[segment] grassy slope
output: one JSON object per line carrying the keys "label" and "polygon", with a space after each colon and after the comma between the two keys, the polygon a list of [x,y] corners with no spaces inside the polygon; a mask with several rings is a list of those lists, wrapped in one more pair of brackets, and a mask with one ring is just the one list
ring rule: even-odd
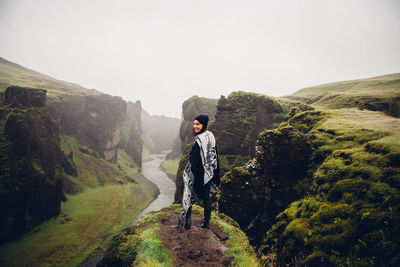
{"label": "grassy slope", "polygon": [[400,74],[398,72],[397,74],[393,74],[364,79],[331,83],[321,85],[302,89],[291,95],[291,96],[296,97],[309,99],[317,97],[322,95],[326,93],[337,92],[352,94],[372,94],[385,92],[388,94],[399,93],[400,78]]}
{"label": "grassy slope", "polygon": [[[397,220],[394,215],[398,207],[398,196],[393,181],[386,179],[385,170],[394,163],[396,154],[400,152],[400,119],[389,116],[380,112],[355,109],[327,109],[319,105],[313,105],[318,110],[322,110],[325,115],[323,120],[316,125],[312,131],[316,136],[316,142],[320,144],[317,149],[317,154],[330,154],[313,175],[312,182],[317,194],[305,195],[303,199],[293,203],[283,212],[277,216],[277,222],[267,236],[269,242],[274,239],[285,244],[280,250],[291,251],[312,249],[313,253],[307,257],[305,264],[312,266],[328,260],[332,264],[340,265],[348,261],[352,264],[373,265],[383,259],[375,259],[381,250],[388,254],[386,261],[394,260],[392,253],[396,248],[394,243],[391,249],[382,250],[386,243],[392,242],[391,237],[397,227],[382,228],[382,224]],[[382,236],[372,241],[370,237],[382,232]],[[354,232],[358,235],[358,243],[353,241]],[[364,188],[368,188],[368,194],[364,196]],[[368,214],[373,214],[373,219],[368,218]],[[371,228],[364,229],[365,224]],[[340,251],[341,247],[348,252]]]}
{"label": "grassy slope", "polygon": [[124,164],[137,173],[138,169],[134,162],[127,161],[128,156],[124,151],[120,150],[119,155],[123,155],[117,164],[113,164],[100,158],[96,158],[90,155],[83,153],[79,150],[80,145],[79,145],[77,140],[73,137],[65,135],[61,135],[60,142],[61,140],[61,149],[68,155],[72,150],[74,161],[78,170],[78,177],[69,176],[67,177],[82,188],[91,187],[96,187],[103,184],[120,182],[125,183],[130,180],[126,172],[126,169],[122,169],[121,165]]}
{"label": "grassy slope", "polygon": [[349,132],[364,129],[375,131],[380,131],[389,133],[388,135],[377,140],[376,142],[391,144],[396,145],[400,145],[400,119],[389,116],[380,112],[377,112],[365,110],[362,111],[357,109],[338,109],[332,110],[326,109],[322,109],[316,105],[317,108],[329,113],[329,118],[321,126],[321,128]]}
{"label": "grassy slope", "polygon": [[25,87],[40,88],[44,88],[48,91],[48,95],[51,96],[73,92],[76,93],[95,94],[100,93],[95,90],[89,90],[79,85],[55,79],[19,65],[12,62],[6,60],[0,57],[0,92],[3,92],[8,86],[12,85],[16,85]]}
{"label": "grassy slope", "polygon": [[366,109],[377,111],[382,111],[391,116],[400,117],[400,74],[393,74],[365,79],[332,83],[313,87],[305,88],[287,97],[287,98],[305,101],[309,104],[313,104],[321,107],[334,109],[355,107],[361,109],[361,110]]}
{"label": "grassy slope", "polygon": [[[72,187],[76,195],[67,195],[68,200],[62,204],[60,215],[39,225],[16,241],[5,245],[0,250],[0,265],[4,266],[39,265],[76,265],[83,261],[94,249],[108,241],[108,236],[112,236],[126,226],[142,210],[153,200],[156,188],[139,173],[137,167],[133,161],[125,152],[120,150],[118,154],[119,159],[117,164],[112,164],[102,159],[96,158],[81,152],[77,140],[73,137],[60,135],[61,147],[68,155],[72,150],[74,159],[78,172],[77,177],[64,174]],[[0,95],[8,86],[15,85],[36,88],[43,88],[47,90],[48,102],[63,94],[76,94],[81,95],[100,94],[95,90],[89,90],[83,87],[72,83],[61,81],[8,61],[0,57]]]}
{"label": "grassy slope", "polygon": [[180,159],[171,159],[163,161],[161,166],[164,172],[165,172],[169,175],[175,176],[177,174],[178,166],[179,168],[179,163]]}
{"label": "grassy slope", "polygon": [[[99,246],[103,245],[108,241],[108,237],[117,233],[132,221],[134,217],[152,201],[154,196],[154,188],[150,184],[145,182],[134,166],[133,160],[123,151],[119,150],[119,159],[117,164],[104,163],[78,151],[73,137],[62,136],[63,149],[73,149],[74,157],[80,177],[73,177],[74,181],[78,181],[84,192],[74,195],[68,195],[68,201],[62,204],[60,215],[37,226],[18,240],[1,247],[0,260],[2,266],[42,265],[56,266],[71,265],[76,265],[80,263]],[[98,182],[95,175],[104,174],[103,171],[113,174],[113,182],[105,180],[105,186],[96,186]],[[141,183],[126,183],[126,176]],[[114,184],[118,179],[126,184]]]}

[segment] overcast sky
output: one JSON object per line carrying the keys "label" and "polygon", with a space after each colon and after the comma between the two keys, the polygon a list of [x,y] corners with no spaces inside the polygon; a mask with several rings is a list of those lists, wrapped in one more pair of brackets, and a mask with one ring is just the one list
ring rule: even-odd
{"label": "overcast sky", "polygon": [[182,103],[193,95],[216,98],[238,90],[256,92],[272,96],[288,95],[302,88],[329,82],[369,77],[400,72],[400,0],[316,1],[188,0],[146,0],[114,1],[88,0],[0,0],[0,56],[6,59],[59,79],[75,83],[133,101],[141,100],[143,108],[152,114],[180,117]]}

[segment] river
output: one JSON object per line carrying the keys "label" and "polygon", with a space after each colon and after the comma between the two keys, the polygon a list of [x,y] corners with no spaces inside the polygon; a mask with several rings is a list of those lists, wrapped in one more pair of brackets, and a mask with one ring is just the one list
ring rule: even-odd
{"label": "river", "polygon": [[142,169],[142,173],[147,179],[156,184],[160,191],[158,197],[131,222],[127,227],[135,225],[138,219],[145,214],[151,211],[159,210],[163,208],[172,204],[174,200],[174,196],[176,188],[175,183],[162,171],[161,171],[159,167],[164,160],[166,155],[160,154],[150,154],[151,160],[147,162],[143,163]]}
{"label": "river", "polygon": [[[150,156],[151,160],[147,161],[142,164],[142,173],[145,177],[147,179],[156,184],[159,189],[159,194],[155,200],[151,204],[135,217],[133,221],[127,226],[127,228],[135,225],[139,218],[151,211],[159,210],[163,208],[172,204],[174,200],[174,196],[176,188],[175,184],[159,167],[165,158],[165,154],[151,154]],[[88,267],[95,267],[97,263],[101,261],[103,257],[104,251],[103,249],[97,249],[96,254],[86,260],[83,266]]]}

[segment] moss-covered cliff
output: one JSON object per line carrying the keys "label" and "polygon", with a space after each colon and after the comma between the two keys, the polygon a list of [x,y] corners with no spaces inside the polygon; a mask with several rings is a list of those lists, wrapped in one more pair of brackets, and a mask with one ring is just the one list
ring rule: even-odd
{"label": "moss-covered cliff", "polygon": [[312,142],[314,149],[309,166],[310,176],[305,191],[298,201],[293,202],[276,217],[275,223],[268,232],[262,244],[262,250],[267,253],[275,250],[282,265],[294,260],[308,266],[317,266],[324,265],[335,266],[348,264],[355,266],[376,266],[386,264],[394,267],[400,263],[397,251],[400,245],[398,237],[400,218],[398,211],[400,207],[400,189],[397,180],[400,174],[400,145],[395,136],[399,136],[400,120],[369,112],[359,112],[352,110],[353,115],[344,110],[326,114],[324,123],[307,127],[304,120],[299,121],[295,128],[306,130],[314,135]]}
{"label": "moss-covered cliff", "polygon": [[201,228],[202,213],[202,209],[195,205],[192,214],[193,218],[191,230],[177,230],[176,225],[181,208],[177,205],[173,205],[156,212],[151,212],[140,219],[136,225],[125,230],[112,239],[107,248],[100,266],[217,266],[260,266],[253,250],[244,234],[238,227],[237,223],[227,216],[223,214],[212,214],[210,230]]}
{"label": "moss-covered cliff", "polygon": [[[137,172],[140,165],[142,152],[140,116],[140,104],[127,111],[127,103],[119,97],[114,97],[67,82],[60,81],[0,58],[0,109],[1,169],[0,173],[1,187],[1,201],[5,211],[1,213],[1,241],[11,239],[28,230],[38,223],[58,214],[60,210],[60,200],[65,198],[64,194],[74,194],[99,186],[114,184],[126,184],[134,181],[131,172]],[[124,171],[117,161],[124,124],[128,130],[123,148],[135,159],[136,164],[129,164],[131,171]],[[143,186],[144,192],[152,186]]]}
{"label": "moss-covered cliff", "polygon": [[215,124],[212,125],[211,129],[215,135],[217,140],[219,153],[225,155],[229,155],[254,156],[254,148],[258,135],[262,130],[275,128],[278,123],[282,121],[283,115],[282,107],[274,100],[264,95],[244,92],[233,92],[226,98],[222,95],[218,102]]}
{"label": "moss-covered cliff", "polygon": [[398,214],[400,196],[397,179],[400,173],[400,145],[398,140],[400,123],[397,119],[372,112],[341,109],[343,110],[307,111],[293,115],[276,129],[262,132],[258,140],[255,158],[246,166],[235,168],[223,177],[219,198],[221,211],[236,219],[255,245],[259,246],[266,259],[275,259],[273,263],[279,265],[336,266],[340,265],[369,266],[388,264],[394,266],[400,263],[396,251],[399,247],[399,218]]}
{"label": "moss-covered cliff", "polygon": [[127,104],[127,110],[125,122],[123,127],[120,145],[120,148],[123,149],[132,157],[139,167],[142,167],[142,157],[143,145],[142,132],[143,134],[142,127],[142,122],[141,117],[142,109],[140,100],[134,103],[129,101]]}
{"label": "moss-covered cliff", "polygon": [[[209,128],[214,134],[216,138],[219,157],[221,175],[235,167],[246,163],[254,153],[254,146],[256,142],[258,134],[265,129],[271,129],[281,122],[286,113],[278,102],[266,96],[258,94],[242,92],[233,92],[227,97],[221,96],[216,107],[215,120],[210,116]],[[200,113],[210,114],[206,111],[199,111],[194,107],[199,107],[194,104],[202,100],[197,97],[193,97],[183,104],[183,114],[187,116],[185,120],[181,125],[181,137],[183,142],[186,142],[178,169],[176,183],[177,188],[175,196],[175,202],[179,203],[182,199],[183,185],[182,176],[183,170],[188,159],[188,154],[190,151],[190,145],[193,141],[193,137],[191,134],[193,126],[193,118]]]}
{"label": "moss-covered cliff", "polygon": [[[262,236],[270,227],[274,222],[275,216],[292,202],[300,197],[304,194],[304,189],[300,187],[306,178],[307,170],[312,151],[311,136],[291,126],[286,125],[274,130],[267,130],[261,133],[258,139],[256,149],[256,156],[247,166],[241,167],[236,167],[230,171],[222,178],[221,185],[221,189],[218,195],[220,210],[235,219],[250,238],[252,243],[257,246],[262,240]],[[318,119],[319,112],[311,112],[304,117]]]}
{"label": "moss-covered cliff", "polygon": [[15,238],[31,228],[38,223],[58,214],[60,210],[60,203],[63,197],[62,186],[62,170],[59,162],[61,153],[58,128],[51,118],[45,105],[46,91],[19,87],[9,87],[5,92],[5,105],[0,107],[0,204],[1,214],[0,243]]}
{"label": "moss-covered cliff", "polygon": [[72,94],[59,97],[49,100],[49,109],[54,119],[59,123],[61,132],[67,135],[75,136],[81,144],[86,146],[94,150],[98,156],[108,161],[115,163],[117,160],[117,153],[120,141],[122,129],[126,115],[126,102],[121,98],[103,94],[86,96]]}

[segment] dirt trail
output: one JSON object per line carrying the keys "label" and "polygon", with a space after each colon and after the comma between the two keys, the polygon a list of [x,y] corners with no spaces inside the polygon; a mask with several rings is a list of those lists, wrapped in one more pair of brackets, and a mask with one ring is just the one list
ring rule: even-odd
{"label": "dirt trail", "polygon": [[160,235],[164,246],[171,250],[174,256],[176,266],[227,266],[234,259],[231,257],[226,257],[225,252],[227,248],[221,243],[229,237],[221,231],[217,226],[211,223],[210,225],[210,229],[205,229],[201,228],[202,222],[202,218],[196,216],[196,214],[192,212],[192,225],[191,229],[187,230],[183,228],[179,232],[176,227],[179,215],[173,212],[168,212],[167,214],[160,217]]}

